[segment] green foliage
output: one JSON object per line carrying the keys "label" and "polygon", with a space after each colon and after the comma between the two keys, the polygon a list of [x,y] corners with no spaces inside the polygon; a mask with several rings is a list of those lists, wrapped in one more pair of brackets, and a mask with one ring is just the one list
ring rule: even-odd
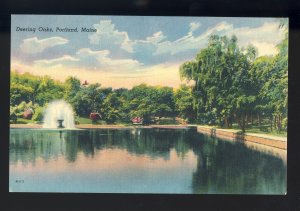
{"label": "green foliage", "polygon": [[43,119],[44,112],[45,108],[44,107],[36,106],[35,111],[34,109],[34,113],[32,117],[32,120],[37,122],[41,122]]}
{"label": "green foliage", "polygon": [[15,123],[16,123],[18,118],[16,110],[16,107],[14,107],[10,106],[10,120],[11,120]]}
{"label": "green foliage", "polygon": [[24,113],[27,109],[32,109],[34,113],[32,119],[33,119],[36,114],[37,116],[36,112],[39,110],[39,106],[37,104],[33,105],[33,103],[31,101],[27,103],[24,101],[22,101],[19,105],[13,106],[11,104],[10,109],[10,120],[11,120],[16,123],[18,119],[18,118],[22,118]]}
{"label": "green foliage", "polygon": [[122,111],[123,114],[127,114],[127,119],[130,119],[134,117],[142,117],[145,123],[149,123],[154,121],[155,117],[161,118],[162,117],[171,117],[175,116],[175,109],[174,96],[173,89],[169,87],[149,86],[145,84],[141,84],[132,88],[132,89],[128,91],[124,94],[122,99],[123,104]]}
{"label": "green foliage", "polygon": [[109,123],[115,123],[117,119],[121,118],[120,117],[120,112],[121,102],[116,93],[114,92],[115,93],[110,93],[105,99],[101,110],[103,115],[103,119]]}
{"label": "green foliage", "polygon": [[10,119],[15,121],[22,116],[25,109],[30,108],[34,109],[33,121],[41,121],[44,106],[52,100],[64,98],[71,104],[78,116],[88,118],[91,113],[100,113],[103,119],[108,123],[122,122],[129,123],[133,117],[142,117],[146,124],[165,119],[173,119],[177,116],[191,122],[216,125],[228,128],[237,123],[242,131],[255,122],[259,125],[264,121],[269,120],[271,129],[286,130],[288,122],[287,116],[288,96],[288,32],[287,23],[284,18],[278,30],[283,30],[285,34],[284,40],[278,44],[278,54],[273,57],[269,56],[257,57],[257,49],[251,45],[240,49],[236,35],[231,37],[213,35],[209,37],[207,47],[200,50],[193,60],[184,62],[179,69],[181,79],[194,82],[192,86],[183,85],[174,91],[172,87],[152,86],[141,84],[129,90],[123,88],[119,89],[105,88],[99,84],[81,85],[80,80],[74,77],[69,77],[63,82],[56,81],[47,76],[34,76],[28,73],[20,74],[15,72],[11,72],[10,109]]}
{"label": "green foliage", "polygon": [[195,120],[196,114],[195,110],[193,106],[193,101],[194,101],[193,97],[192,88],[185,85],[181,85],[174,93],[175,105],[176,110],[180,117],[185,118],[189,121],[193,121]]}
{"label": "green foliage", "polygon": [[[287,41],[287,37],[278,45],[279,53],[276,57],[264,57],[256,58],[257,52],[254,46],[248,46],[245,51],[237,46],[238,39],[233,35],[230,39],[225,36],[221,37],[213,34],[209,39],[208,46],[200,51],[194,60],[185,62],[180,68],[180,75],[182,79],[191,80],[195,82],[192,90],[193,108],[195,110],[197,122],[204,124],[217,124],[224,127],[230,128],[235,121],[238,124],[244,133],[249,121],[253,121],[253,116],[258,116],[258,119],[268,116],[270,119],[275,118],[276,128],[280,130],[283,125],[282,121],[287,115]],[[175,101],[180,115],[187,117],[187,112],[182,113],[187,107],[192,111],[190,107],[191,98]],[[174,96],[180,95],[179,93]]]}
{"label": "green foliage", "polygon": [[69,100],[69,101],[72,105],[74,107],[75,111],[79,116],[83,116],[87,117],[92,112],[99,112],[101,108],[103,101],[109,92],[111,92],[111,88],[100,88],[100,84],[92,84],[86,87],[81,87],[79,91],[78,90],[74,97]]}
{"label": "green foliage", "polygon": [[12,83],[10,89],[10,104],[13,105],[17,105],[19,104],[23,101],[28,102],[32,99],[33,93],[33,89],[30,87],[22,85],[23,84]]}
{"label": "green foliage", "polygon": [[34,105],[36,103],[43,106],[46,103],[54,99],[58,99],[62,98],[65,90],[63,83],[55,81],[48,76],[41,77],[32,75],[28,73],[20,74],[12,72],[11,77],[11,82],[10,105],[17,105],[23,101],[27,102],[32,101]]}
{"label": "green foliage", "polygon": [[77,92],[79,92],[81,88],[81,85],[80,80],[74,77],[69,77],[65,80],[64,87],[65,85],[65,89],[64,98],[68,101],[69,101],[76,96]]}

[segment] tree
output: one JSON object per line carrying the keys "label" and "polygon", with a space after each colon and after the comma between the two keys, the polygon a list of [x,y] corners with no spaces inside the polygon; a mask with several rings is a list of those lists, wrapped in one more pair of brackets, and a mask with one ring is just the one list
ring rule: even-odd
{"label": "tree", "polygon": [[115,92],[111,92],[113,93],[108,94],[103,103],[101,110],[101,112],[103,115],[104,120],[108,123],[115,123],[117,119],[121,118],[120,117],[120,114],[121,102],[119,98]]}
{"label": "tree", "polygon": [[19,105],[22,101],[28,102],[32,100],[34,91],[31,87],[25,86],[21,84],[12,83],[10,87],[10,105]]}
{"label": "tree", "polygon": [[173,89],[170,87],[154,87],[154,89],[152,93],[154,94],[151,97],[152,105],[154,108],[152,112],[154,116],[158,117],[159,119],[162,117],[174,117],[175,113],[174,114],[175,105],[174,100],[174,96]]}
{"label": "tree", "polygon": [[65,81],[64,86],[65,84],[65,90],[64,97],[67,101],[71,101],[73,97],[74,98],[76,94],[76,93],[80,91],[81,89],[81,85],[80,80],[75,77],[68,77]]}
{"label": "tree", "polygon": [[268,56],[261,56],[254,60],[254,61],[250,69],[250,74],[251,80],[255,82],[255,85],[252,87],[255,88],[257,93],[255,105],[253,112],[253,115],[257,116],[258,124],[261,125],[261,123],[262,119],[266,117],[271,119],[273,114],[272,108],[271,101],[268,95],[269,90],[268,89],[268,82],[272,75],[271,68],[272,70],[272,66],[274,59],[274,57]]}
{"label": "tree", "polygon": [[213,34],[209,39],[208,47],[201,50],[196,56],[195,60],[186,62],[180,67],[180,74],[182,79],[193,80],[195,84],[192,91],[194,99],[194,103],[193,107],[196,111],[196,115],[198,123],[213,124],[218,124],[222,126],[229,127],[232,125],[233,118],[235,118],[242,130],[245,131],[246,121],[248,116],[251,111],[255,94],[251,87],[253,84],[249,77],[249,70],[251,61],[253,61],[256,55],[255,47],[251,46],[248,47],[245,54],[237,45],[237,37],[233,36],[229,39],[225,36],[221,37]]}
{"label": "tree", "polygon": [[142,117],[145,123],[150,123],[148,122],[154,121],[154,116],[159,118],[164,117],[174,117],[175,113],[174,112],[175,108],[174,97],[173,89],[170,87],[148,86],[145,84],[141,84],[134,87],[123,95],[122,100],[124,100],[123,113],[129,113],[128,118],[138,117]]}
{"label": "tree", "polygon": [[39,85],[36,91],[35,98],[35,103],[37,103],[42,106],[51,101],[55,99],[62,99],[64,94],[64,88],[63,84],[57,81],[55,81],[48,76],[43,76],[45,77],[42,77]]}
{"label": "tree", "polygon": [[176,89],[174,94],[175,104],[175,108],[181,118],[187,118],[188,121],[194,121],[196,116],[194,107],[193,106],[193,101],[194,101],[192,92],[192,88],[187,86],[188,85],[181,85],[177,90]]}

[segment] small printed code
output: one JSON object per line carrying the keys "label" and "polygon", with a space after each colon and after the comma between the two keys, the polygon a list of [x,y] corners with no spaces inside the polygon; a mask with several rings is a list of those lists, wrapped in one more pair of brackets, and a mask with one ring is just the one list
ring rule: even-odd
{"label": "small printed code", "polygon": [[24,183],[24,180],[15,180],[16,183]]}

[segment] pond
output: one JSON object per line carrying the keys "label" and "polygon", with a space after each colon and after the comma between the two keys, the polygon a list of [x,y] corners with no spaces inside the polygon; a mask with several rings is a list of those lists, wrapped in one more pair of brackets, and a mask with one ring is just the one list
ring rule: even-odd
{"label": "pond", "polygon": [[286,194],[286,161],[279,156],[252,149],[244,143],[240,142],[226,141],[201,134],[192,129],[126,128],[128,129],[102,129],[68,130],[16,129],[10,129],[9,168],[9,188],[11,192],[50,192],[127,193],[214,194]]}

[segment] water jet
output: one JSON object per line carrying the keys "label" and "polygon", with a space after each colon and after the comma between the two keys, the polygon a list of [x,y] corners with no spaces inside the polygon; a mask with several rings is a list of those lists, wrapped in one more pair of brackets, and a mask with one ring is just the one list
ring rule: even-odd
{"label": "water jet", "polygon": [[63,100],[56,100],[51,102],[50,102],[48,106],[45,111],[44,118],[43,123],[44,121],[43,128],[65,128],[70,129],[75,128],[74,114],[72,106]]}

